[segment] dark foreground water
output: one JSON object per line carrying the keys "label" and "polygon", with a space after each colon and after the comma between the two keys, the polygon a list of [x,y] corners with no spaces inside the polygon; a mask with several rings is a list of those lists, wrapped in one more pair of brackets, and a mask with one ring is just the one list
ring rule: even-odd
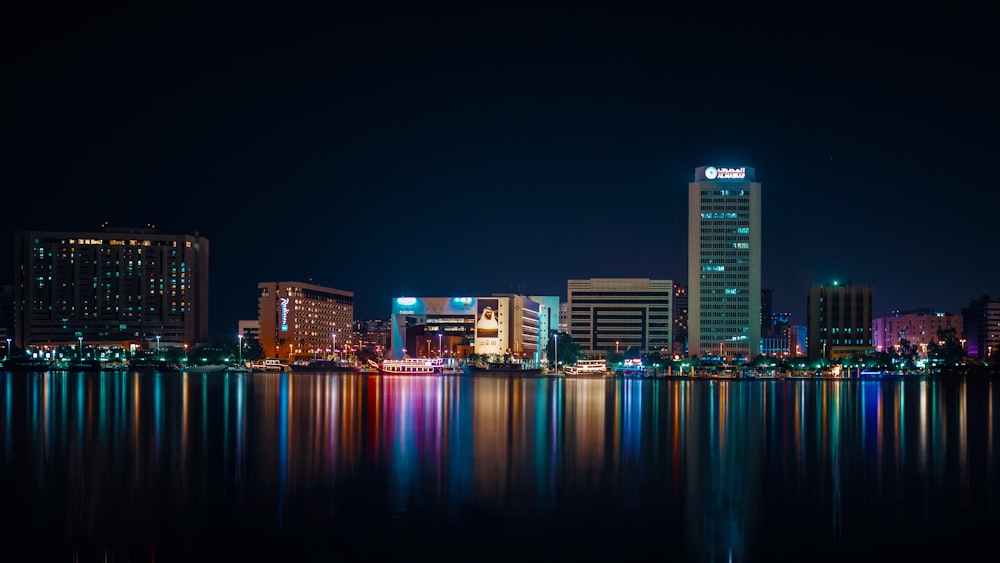
{"label": "dark foreground water", "polygon": [[0,555],[2,561],[373,561],[583,561],[656,560],[689,561],[900,561],[991,559],[1000,536],[998,382],[970,377],[877,380],[659,381],[374,376],[351,374],[276,374],[0,373],[0,501],[3,516]]}

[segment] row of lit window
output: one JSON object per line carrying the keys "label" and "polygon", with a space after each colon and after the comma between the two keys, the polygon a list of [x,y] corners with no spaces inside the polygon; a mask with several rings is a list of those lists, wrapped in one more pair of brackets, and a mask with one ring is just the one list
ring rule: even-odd
{"label": "row of lit window", "polygon": [[747,189],[733,189],[725,188],[723,189],[706,189],[700,190],[701,196],[721,196],[725,197],[734,196],[738,196],[742,197],[749,196],[751,190]]}
{"label": "row of lit window", "polygon": [[728,302],[726,303],[705,303],[701,308],[703,314],[711,314],[717,311],[738,311],[745,316],[747,311],[746,303],[732,303]]}
{"label": "row of lit window", "polygon": [[713,279],[713,276],[717,276],[721,279],[726,280],[726,283],[731,283],[735,280],[745,279],[749,279],[749,274],[743,273],[735,273],[727,272],[725,273],[713,272],[702,273],[701,277],[703,280],[708,279]]}
{"label": "row of lit window", "polygon": [[743,235],[749,235],[750,231],[749,227],[739,227],[735,228],[729,227],[722,227],[718,226],[718,223],[712,223],[712,227],[701,229],[702,240],[705,240],[707,236],[728,237]]}
{"label": "row of lit window", "polygon": [[715,203],[715,205],[702,205],[701,208],[703,216],[705,212],[733,211],[749,211],[749,205],[725,205],[721,203],[738,203],[736,202],[724,202],[716,201],[708,203]]}
{"label": "row of lit window", "polygon": [[741,220],[704,220],[700,222],[701,231],[709,227],[729,226],[730,227],[740,227],[749,225],[749,220],[745,219]]}

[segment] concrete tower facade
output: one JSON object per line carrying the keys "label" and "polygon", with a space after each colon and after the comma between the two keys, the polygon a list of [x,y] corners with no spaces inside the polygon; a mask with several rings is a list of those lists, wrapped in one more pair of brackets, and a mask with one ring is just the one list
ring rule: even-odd
{"label": "concrete tower facade", "polygon": [[761,184],[755,181],[755,170],[751,167],[727,167],[703,166],[695,169],[695,182],[689,183],[688,244],[688,354],[700,357],[752,358],[760,353],[761,303]]}

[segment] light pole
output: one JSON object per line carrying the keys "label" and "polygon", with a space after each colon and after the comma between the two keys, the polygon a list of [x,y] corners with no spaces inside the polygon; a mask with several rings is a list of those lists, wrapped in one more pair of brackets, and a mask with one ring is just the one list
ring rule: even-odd
{"label": "light pole", "polygon": [[82,341],[83,337],[82,336],[78,336],[79,346],[79,356],[82,360],[83,354]]}
{"label": "light pole", "polygon": [[443,357],[442,346],[442,338],[443,334],[439,332],[438,334],[439,346],[439,357]]}
{"label": "light pole", "polygon": [[337,353],[336,340],[337,335],[336,333],[332,333],[333,349],[333,354],[335,359],[337,357]]}
{"label": "light pole", "polygon": [[155,336],[157,344],[156,349],[157,357],[159,357],[160,351],[160,343],[161,335],[158,334]]}
{"label": "light pole", "polygon": [[189,344],[185,343],[183,345],[185,358],[184,356],[184,362],[185,366],[187,365],[188,361],[188,345]]}
{"label": "light pole", "polygon": [[238,351],[239,357],[238,364],[241,368],[243,366],[242,359],[242,344],[243,334],[241,333],[239,334],[238,335]]}
{"label": "light pole", "polygon": [[555,361],[555,368],[557,375],[558,373],[558,333],[554,335],[553,336],[554,343]]}
{"label": "light pole", "polygon": [[6,338],[7,347],[5,353],[5,360],[9,358],[10,356],[10,348],[12,339],[10,338]]}

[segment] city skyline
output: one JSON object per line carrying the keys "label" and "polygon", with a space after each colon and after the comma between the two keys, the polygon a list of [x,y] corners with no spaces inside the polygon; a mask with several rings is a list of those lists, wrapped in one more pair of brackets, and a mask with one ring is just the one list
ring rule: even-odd
{"label": "city skyline", "polygon": [[13,37],[10,100],[3,111],[9,135],[2,168],[9,209],[0,250],[0,283],[12,283],[14,231],[98,231],[100,224],[139,228],[151,222],[163,234],[198,233],[212,242],[210,332],[229,335],[241,319],[256,317],[258,282],[292,280],[354,292],[356,319],[388,318],[393,297],[510,294],[566,296],[567,279],[641,277],[687,283],[687,187],[697,166],[752,166],[762,187],[762,289],[774,289],[774,310],[791,312],[794,324],[804,324],[808,288],[836,280],[871,286],[876,316],[923,307],[954,313],[983,294],[1000,294],[996,236],[989,223],[1000,198],[987,184],[995,158],[997,113],[979,71],[987,61],[987,29],[965,25],[961,34],[941,34],[946,23],[915,21],[838,26],[813,13],[796,20],[745,22],[756,33],[707,31],[701,23],[660,18],[427,18],[358,20],[331,13],[184,17],[65,13],[55,19],[24,13]]}

